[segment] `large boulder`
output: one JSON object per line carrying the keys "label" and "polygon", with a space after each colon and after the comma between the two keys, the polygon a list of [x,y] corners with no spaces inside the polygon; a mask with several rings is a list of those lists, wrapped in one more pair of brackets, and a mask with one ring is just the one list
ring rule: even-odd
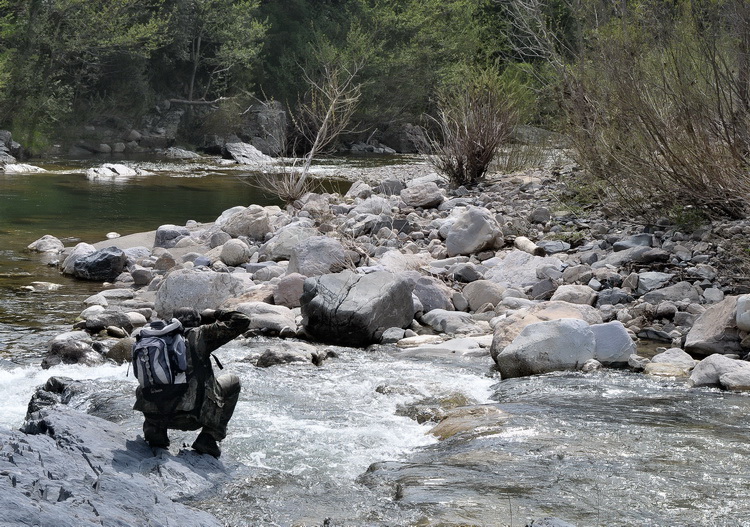
{"label": "large boulder", "polygon": [[156,295],[154,308],[161,318],[170,318],[175,309],[186,306],[192,306],[200,311],[206,309],[214,309],[223,305],[226,300],[241,296],[252,289],[255,285],[248,273],[221,273],[202,268],[194,270],[182,269],[171,272],[161,283]]}
{"label": "large boulder", "polygon": [[119,248],[112,246],[81,257],[76,260],[73,267],[73,276],[86,280],[99,281],[114,281],[124,268],[127,262],[127,255]]}
{"label": "large boulder", "polygon": [[258,205],[250,205],[250,206],[232,214],[221,225],[222,230],[233,237],[245,236],[254,240],[264,240],[267,233],[271,231],[271,225],[270,214],[265,208]]}
{"label": "large boulder", "polygon": [[550,299],[552,301],[562,301],[577,304],[595,305],[598,295],[592,288],[586,285],[579,285],[571,284],[569,285],[563,285],[557,288]]}
{"label": "large boulder", "polygon": [[452,298],[454,291],[443,282],[435,278],[427,276],[422,276],[416,282],[414,286],[414,293],[422,304],[423,310],[426,313],[435,309],[452,310],[454,309]]}
{"label": "large boulder", "polygon": [[533,324],[523,329],[514,341],[495,357],[495,361],[502,378],[512,378],[558,371],[579,369],[585,362],[594,358],[596,347],[595,334],[585,321],[574,319],[561,319]]}
{"label": "large boulder", "polygon": [[647,364],[644,373],[654,375],[663,375],[668,372],[673,376],[688,376],[698,362],[691,356],[683,350],[679,348],[670,348],[653,356],[650,363]]}
{"label": "large boulder", "polygon": [[134,328],[132,323],[127,314],[121,311],[111,310],[104,310],[104,311],[91,315],[86,318],[85,325],[87,330],[93,333],[97,333],[109,327],[115,327],[124,329],[127,334],[131,333]]}
{"label": "large boulder", "polygon": [[61,364],[74,364],[86,366],[94,366],[103,364],[105,362],[103,356],[94,349],[90,340],[85,336],[81,338],[77,338],[71,333],[69,338],[58,338],[54,339],[49,343],[47,352],[41,363],[42,369],[48,369],[53,366]]}
{"label": "large boulder", "polygon": [[716,353],[723,354],[735,354],[741,351],[739,331],[736,324],[736,316],[737,296],[729,296],[719,303],[709,306],[704,313],[700,315],[691,328],[686,338],[684,347],[685,351],[694,356],[703,357]]}
{"label": "large boulder", "polygon": [[701,298],[701,294],[699,290],[689,282],[683,281],[670,286],[665,287],[651,291],[643,295],[641,299],[646,302],[657,305],[665,301],[680,302],[678,301],[687,300],[691,302],[699,302]]}
{"label": "large boulder", "polygon": [[536,284],[539,280],[537,273],[538,270],[548,267],[562,272],[563,266],[561,260],[555,257],[546,257],[536,256],[520,250],[513,250],[507,254],[495,265],[490,268],[485,274],[485,278],[492,281],[507,287],[521,287]]}
{"label": "large boulder", "polygon": [[260,255],[263,256],[268,260],[276,261],[287,260],[291,258],[294,248],[304,240],[319,235],[317,230],[311,220],[303,219],[296,222],[280,228],[272,237],[260,247]]}
{"label": "large boulder", "polygon": [[140,174],[137,170],[122,164],[116,164],[108,163],[98,167],[93,167],[88,169],[86,174],[88,179],[93,181],[100,180],[116,180],[133,178]]}
{"label": "large boulder", "polygon": [[[179,503],[214,488],[217,483],[228,479],[228,472],[218,460],[186,450],[176,455],[156,455],[145,441],[135,439],[129,430],[113,422],[78,411],[64,404],[53,404],[41,408],[28,415],[20,430],[0,430],[0,471],[8,478],[0,497],[0,507],[3,511],[2,525],[24,526],[91,527],[104,525],[169,525],[185,527],[217,527],[222,524],[212,515]],[[47,400],[61,399],[65,393],[45,392]]]}
{"label": "large boulder", "polygon": [[572,318],[582,320],[589,324],[599,324],[603,322],[600,312],[596,309],[590,306],[582,304],[575,304],[559,301],[548,301],[536,304],[528,308],[521,309],[501,320],[494,326],[493,338],[491,348],[491,354],[493,359],[520,334],[525,327],[538,322]]}
{"label": "large boulder", "polygon": [[475,311],[486,304],[490,304],[494,307],[498,305],[502,300],[506,287],[489,280],[480,280],[482,279],[468,283],[463,290],[463,294],[468,302],[470,311]]}
{"label": "large boulder", "polygon": [[439,206],[444,201],[444,195],[441,189],[433,182],[427,182],[408,187],[400,192],[400,196],[406,205],[413,207],[432,208]]}
{"label": "large boulder", "polygon": [[238,164],[253,165],[258,165],[269,164],[273,162],[273,158],[263,153],[257,148],[250,144],[239,142],[232,143],[227,143],[223,146],[226,153],[226,157],[235,160]]}
{"label": "large boulder", "polygon": [[313,236],[299,242],[292,250],[288,268],[288,273],[298,273],[310,277],[339,272],[345,268],[347,262],[345,249],[339,241],[333,238],[325,236]]}
{"label": "large boulder", "polygon": [[474,254],[488,248],[494,247],[497,238],[502,235],[501,229],[494,216],[488,209],[477,207],[470,207],[449,226],[445,241],[447,251],[449,256]]}
{"label": "large boulder", "polygon": [[36,252],[58,252],[64,250],[64,244],[57,238],[51,235],[45,235],[27,246],[28,250]]}
{"label": "large boulder", "polygon": [[621,322],[617,321],[614,321],[602,324],[596,324],[589,327],[594,334],[596,347],[595,350],[594,358],[604,365],[615,366],[623,366],[627,365],[629,357],[636,352],[637,346]]}
{"label": "large boulder", "polygon": [[76,245],[64,259],[61,266],[61,272],[65,275],[73,275],[75,267],[75,263],[81,258],[95,253],[97,249],[93,245],[83,242],[81,242]]}
{"label": "large boulder", "polygon": [[251,320],[249,330],[260,330],[270,332],[277,334],[290,330],[295,334],[297,328],[295,320],[295,313],[289,308],[284,306],[274,305],[262,302],[244,302],[232,307],[235,309],[249,316]]}
{"label": "large boulder", "polygon": [[300,306],[300,299],[303,293],[306,277],[298,273],[289,273],[280,279],[273,294],[273,298],[274,304],[292,309]]}
{"label": "large boulder", "polygon": [[485,328],[468,313],[464,312],[440,309],[434,309],[422,315],[420,322],[438,332],[448,334],[470,334],[485,333]]}
{"label": "large boulder", "polygon": [[189,229],[183,226],[179,226],[170,224],[166,224],[158,227],[155,234],[154,247],[167,248],[167,249],[175,247],[180,240],[190,235]]}
{"label": "large boulder", "polygon": [[750,332],[750,294],[744,294],[737,297],[736,308],[736,314],[735,318],[738,329],[746,332]]}
{"label": "large boulder", "polygon": [[750,363],[732,358],[716,353],[708,356],[699,362],[694,368],[689,379],[689,384],[694,387],[722,387],[721,378],[725,375],[736,375],[737,370],[750,371]]}
{"label": "large boulder", "polygon": [[231,239],[224,244],[221,248],[220,258],[222,262],[228,266],[236,267],[248,262],[251,256],[251,252],[250,248],[246,243],[239,239]]}
{"label": "large boulder", "polygon": [[339,273],[324,275],[308,279],[305,283],[301,303],[304,330],[311,335],[321,340],[343,345],[362,346],[378,341],[379,333],[391,327],[407,327],[412,321],[414,313],[411,282],[407,278],[382,271],[364,275],[359,275],[347,270]]}

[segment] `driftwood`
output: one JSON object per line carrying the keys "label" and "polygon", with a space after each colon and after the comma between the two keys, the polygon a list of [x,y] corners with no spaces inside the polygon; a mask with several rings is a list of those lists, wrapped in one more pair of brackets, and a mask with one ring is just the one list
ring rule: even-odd
{"label": "driftwood", "polygon": [[545,256],[546,252],[544,248],[537,245],[529,239],[522,236],[517,236],[514,241],[514,246],[520,250],[536,256]]}

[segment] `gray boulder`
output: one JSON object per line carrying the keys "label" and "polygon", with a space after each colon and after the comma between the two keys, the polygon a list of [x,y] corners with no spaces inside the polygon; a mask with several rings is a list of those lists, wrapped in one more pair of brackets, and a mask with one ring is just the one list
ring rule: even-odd
{"label": "gray boulder", "polygon": [[607,257],[592,264],[593,268],[605,267],[607,265],[612,265],[616,267],[621,267],[627,264],[647,264],[659,262],[665,262],[669,260],[670,254],[662,249],[654,248],[643,246],[636,246],[634,247],[611,253]]}
{"label": "gray boulder", "polygon": [[414,312],[411,283],[407,278],[382,271],[364,275],[359,275],[347,270],[336,274],[328,274],[308,279],[305,283],[301,303],[304,330],[309,334],[321,340],[343,345],[362,346],[379,341],[380,333],[389,328],[396,327],[406,328],[412,321]]}
{"label": "gray boulder", "polygon": [[686,299],[692,302],[699,302],[701,298],[701,294],[699,290],[694,287],[691,283],[682,281],[676,284],[651,291],[643,295],[641,299],[646,302],[653,304],[658,304],[664,301],[678,302],[682,300]]}
{"label": "gray boulder", "polygon": [[27,246],[28,250],[36,252],[58,252],[64,249],[64,244],[57,238],[51,235],[45,235]]}
{"label": "gray boulder", "polygon": [[562,301],[576,304],[595,305],[598,295],[592,288],[586,285],[571,285],[563,285],[557,288],[550,299],[552,301]]}
{"label": "gray boulder", "polygon": [[273,237],[263,244],[260,248],[260,254],[269,260],[275,261],[288,260],[291,258],[294,248],[304,240],[319,234],[311,220],[304,219],[280,228]]}
{"label": "gray boulder", "polygon": [[470,313],[439,309],[435,309],[425,313],[420,320],[423,324],[431,327],[435,331],[451,335],[456,334],[485,333],[485,329],[476,322]]}
{"label": "gray boulder", "polygon": [[224,221],[221,226],[222,230],[235,238],[242,236],[255,240],[264,240],[267,233],[271,231],[271,222],[269,213],[265,208],[258,205],[252,205],[239,211],[235,212]]}
{"label": "gray boulder", "polygon": [[102,364],[105,362],[101,354],[94,350],[89,340],[81,340],[70,338],[68,339],[55,339],[49,343],[48,351],[42,361],[41,365],[43,369],[48,369],[53,366],[61,364],[76,364],[86,366],[94,366]]}
{"label": "gray boulder", "polygon": [[509,287],[520,287],[534,284],[538,282],[537,271],[544,268],[549,268],[562,271],[563,266],[562,261],[555,257],[544,257],[536,256],[520,250],[513,250],[507,254],[495,265],[491,267],[485,274],[485,278],[499,284]]}
{"label": "gray boulder", "polygon": [[737,296],[735,321],[737,326],[741,331],[750,332],[750,295],[748,294]]}
{"label": "gray boulder", "polygon": [[604,365],[613,366],[623,366],[627,365],[630,355],[636,354],[637,346],[621,322],[615,321],[606,323],[590,325],[590,329],[594,333],[596,346],[595,351],[594,358]]}
{"label": "gray boulder", "polygon": [[687,373],[691,371],[698,362],[691,355],[679,348],[670,348],[665,351],[654,355],[651,360],[651,364],[669,364],[677,367]]}
{"label": "gray boulder", "polygon": [[273,158],[264,154],[254,146],[247,143],[236,142],[232,143],[227,143],[223,146],[226,153],[226,157],[234,160],[239,164],[253,165],[264,164],[269,164],[273,162]]}
{"label": "gray boulder", "polygon": [[638,279],[637,292],[641,294],[647,293],[653,290],[658,289],[666,285],[674,276],[675,274],[650,271],[638,273]]}
{"label": "gray boulder", "polygon": [[501,229],[494,216],[488,209],[477,207],[470,207],[454,221],[448,230],[445,242],[447,251],[449,256],[473,254],[494,246],[498,237],[502,235]]}
{"label": "gray boulder", "polygon": [[738,296],[728,296],[721,302],[709,306],[704,313],[699,316],[688,333],[686,338],[684,347],[685,351],[694,356],[703,357],[716,353],[723,354],[735,354],[741,351],[739,331],[736,325],[735,314]]}
{"label": "gray boulder", "polygon": [[287,307],[291,309],[293,308],[300,307],[300,299],[303,293],[306,277],[298,273],[289,273],[280,279],[274,292],[274,304]]}
{"label": "gray boulder", "polygon": [[61,266],[61,272],[66,275],[73,275],[76,261],[81,258],[87,256],[96,252],[96,248],[94,246],[84,242],[79,242],[64,259]]}
{"label": "gray boulder", "polygon": [[730,391],[741,392],[746,392],[750,391],[750,368],[744,367],[723,374],[719,377],[719,381],[722,387]]}
{"label": "gray boulder", "polygon": [[325,236],[313,236],[301,241],[292,249],[288,267],[288,273],[298,273],[309,277],[340,272],[345,268],[347,259],[344,247],[338,240]]}
{"label": "gray boulder", "polygon": [[67,406],[58,404],[43,408],[29,415],[19,431],[0,430],[0,451],[13,454],[0,456],[0,471],[8,476],[0,497],[4,525],[24,526],[43,525],[62,527],[99,527],[105,523],[113,525],[154,525],[155,520],[164,527],[218,527],[222,524],[210,514],[189,507],[179,502],[208,491],[229,476],[220,461],[188,451],[173,456],[167,453],[156,456],[144,441],[129,440],[129,434],[123,427],[101,418],[85,414]]}
{"label": "gray boulder", "polygon": [[248,330],[260,330],[277,334],[287,331],[296,334],[297,327],[295,320],[295,315],[291,309],[287,307],[260,302],[245,302],[234,306],[235,309],[249,316],[252,319]]}
{"label": "gray boulder", "polygon": [[116,327],[124,329],[128,334],[132,332],[134,328],[132,323],[128,315],[120,311],[108,310],[93,315],[87,318],[85,322],[86,326],[86,330],[93,333],[97,333],[109,327]]}
{"label": "gray boulder", "polygon": [[512,343],[500,352],[495,358],[496,365],[503,378],[512,378],[558,371],[579,369],[585,362],[594,358],[596,349],[595,334],[585,321],[574,319],[562,319],[532,324],[525,327]]}
{"label": "gray boulder", "polygon": [[444,198],[442,190],[433,182],[427,182],[408,187],[400,192],[400,196],[406,205],[411,207],[432,208],[439,206],[443,202]]}
{"label": "gray boulder", "polygon": [[239,266],[249,261],[251,254],[250,248],[246,243],[239,239],[231,239],[224,244],[221,248],[220,257],[221,261],[228,266],[234,267]]}
{"label": "gray boulder", "polygon": [[248,273],[231,273],[215,272],[201,267],[200,271],[184,269],[173,271],[162,281],[156,294],[154,307],[159,316],[163,318],[170,318],[175,309],[186,306],[191,306],[201,311],[205,309],[214,309],[223,305],[225,301],[231,298],[239,297],[255,286]]}
{"label": "gray boulder", "polygon": [[746,370],[750,371],[750,363],[743,361],[727,357],[720,354],[713,354],[700,361],[694,368],[689,379],[689,384],[693,387],[722,387],[721,378],[723,376],[741,370]]}
{"label": "gray boulder", "polygon": [[264,368],[282,364],[289,364],[298,363],[312,365],[318,365],[327,357],[327,352],[318,350],[315,346],[302,342],[291,342],[281,341],[269,347],[259,356],[256,362],[256,366]]}
{"label": "gray boulder", "polygon": [[468,302],[470,311],[475,311],[487,304],[491,304],[496,307],[502,300],[506,289],[505,287],[490,280],[476,280],[466,285],[463,289],[463,294]]}
{"label": "gray boulder", "polygon": [[124,269],[127,262],[127,255],[119,248],[112,246],[81,257],[76,260],[73,266],[73,275],[77,278],[95,281],[113,281]]}
{"label": "gray boulder", "polygon": [[634,235],[616,242],[613,245],[613,250],[617,252],[638,247],[653,247],[653,235],[646,233],[642,233],[640,234]]}
{"label": "gray boulder", "polygon": [[436,309],[451,310],[455,309],[452,300],[454,291],[443,282],[435,278],[424,276],[417,280],[414,286],[414,292],[421,304],[425,313]]}
{"label": "gray boulder", "polygon": [[175,247],[180,240],[190,235],[190,231],[186,227],[168,224],[158,227],[155,234],[154,247],[168,248],[167,249]]}

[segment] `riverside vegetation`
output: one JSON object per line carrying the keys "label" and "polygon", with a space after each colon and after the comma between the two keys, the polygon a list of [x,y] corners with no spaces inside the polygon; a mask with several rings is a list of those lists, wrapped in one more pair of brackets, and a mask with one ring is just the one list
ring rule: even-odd
{"label": "riverside vegetation", "polygon": [[[426,163],[352,171],[352,186],[345,195],[310,193],[287,210],[274,206],[239,206],[228,210],[210,224],[163,225],[151,232],[69,247],[48,235],[31,244],[29,249],[46,253],[67,275],[105,282],[102,292],[87,299],[75,328],[51,341],[42,367],[63,363],[89,365],[128,360],[132,331],[156,316],[168,316],[177,306],[193,305],[200,309],[233,308],[252,316],[251,334],[272,337],[270,344],[252,348],[248,359],[258,368],[335,362],[334,348],[315,346],[315,342],[359,347],[386,346],[400,354],[440,360],[460,358],[498,371],[501,379],[565,370],[592,372],[603,366],[683,379],[696,389],[707,386],[742,392],[750,387],[750,369],[746,360],[750,298],[730,256],[750,225],[744,220],[718,221],[690,231],[666,218],[651,226],[636,225],[608,209],[572,209],[563,203],[578,169],[560,153],[549,167],[510,174],[492,173],[478,189],[452,188]],[[162,465],[161,473],[187,478],[176,495],[169,475],[143,484],[140,492],[156,493],[154,485],[167,486],[155,503],[170,510],[146,511],[185,519],[186,524],[212,524],[170,503],[177,496],[194,495],[217,483],[207,479],[205,461],[167,457],[150,459],[147,452],[130,449],[127,464],[112,454],[122,433],[107,423],[108,444],[94,442],[74,430],[98,425],[61,406],[83,388],[54,377],[32,399],[22,436],[13,431],[2,440],[4,445],[26,445],[5,461],[9,468],[35,463],[26,454],[46,448],[35,435],[49,436],[74,457],[82,441],[105,472],[116,478],[130,466]],[[503,426],[505,413],[488,405],[420,410],[413,417],[434,422],[433,434],[444,439]],[[70,514],[77,522],[88,513],[62,494],[86,495],[90,490],[56,485],[52,475],[40,478],[16,475],[13,491],[4,495],[20,514],[38,515],[30,510],[26,491],[36,484],[45,496],[42,514]],[[112,514],[127,514],[137,524],[140,513],[122,511],[117,491],[107,494],[105,485],[97,490]],[[638,343],[657,343],[656,351],[638,352]]]}
{"label": "riverside vegetation", "polygon": [[[4,101],[0,117],[29,147],[26,152],[5,133],[1,160],[6,173],[34,169],[15,161],[67,135],[69,153],[92,155],[165,151],[181,156],[198,154],[166,149],[180,144],[267,168],[275,162],[266,155],[307,152],[307,169],[338,98],[320,100],[332,72],[345,72],[347,116],[364,129],[337,127],[339,148],[386,152],[427,151],[437,172],[428,165],[355,176],[346,195],[318,193],[286,169],[295,193],[283,196],[288,208],[238,205],[209,224],[163,225],[152,232],[93,245],[66,246],[48,236],[29,246],[59,263],[62,273],[108,285],[88,301],[74,330],[53,340],[42,366],[127,360],[132,330],[185,304],[203,309],[234,308],[253,316],[252,332],[295,344],[269,347],[249,358],[259,368],[285,363],[322,364],[336,354],[303,341],[359,347],[390,346],[404,354],[483,361],[504,380],[565,370],[590,372],[607,366],[685,380],[690,385],[742,392],[750,389],[750,297],[747,293],[748,171],[750,104],[750,5],[739,0],[663,2],[644,0],[622,2],[570,1],[326,2],[317,12],[309,2],[292,2],[314,22],[310,25],[293,22],[280,3],[245,1],[104,2],[117,9],[99,12],[88,2],[25,3],[2,1],[0,84]],[[35,479],[14,474],[8,509],[29,513],[28,496],[38,491],[43,498],[42,514],[56,514],[55,502],[76,518],[79,500],[22,454],[43,449],[46,439],[9,433],[4,440],[10,472],[20,458],[42,476]],[[518,123],[542,124],[569,137],[563,154],[544,168],[517,173],[492,169],[497,153],[513,147],[527,129]],[[63,405],[74,388],[54,379],[32,399],[24,429],[28,436],[47,434],[62,444],[75,444]],[[433,413],[434,434],[443,439],[481,427],[502,425],[502,411],[471,407]],[[94,473],[96,491],[107,487],[104,475],[151,463],[139,454],[123,463],[103,444]],[[126,178],[136,173],[124,165],[110,163],[90,172],[89,178]],[[136,524],[142,517],[119,508],[120,498],[109,496],[107,515],[129,514]],[[282,52],[287,27],[296,27],[299,40]],[[168,508],[179,492],[147,499]],[[638,352],[638,344],[658,342],[657,352]],[[143,101],[140,109],[122,108],[122,100]],[[201,492],[205,482],[195,481],[186,492]],[[247,94],[253,84],[270,98]],[[304,65],[302,74],[289,73],[294,62]],[[435,117],[414,126],[424,113]],[[163,514],[184,514],[178,506]],[[77,498],[92,491],[75,488]]]}

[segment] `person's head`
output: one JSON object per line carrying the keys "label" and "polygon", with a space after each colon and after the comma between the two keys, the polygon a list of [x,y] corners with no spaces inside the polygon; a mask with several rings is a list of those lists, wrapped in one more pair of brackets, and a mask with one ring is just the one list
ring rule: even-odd
{"label": "person's head", "polygon": [[201,322],[201,317],[199,312],[195,308],[189,307],[182,307],[175,309],[173,317],[180,321],[183,327],[187,328],[200,326]]}

